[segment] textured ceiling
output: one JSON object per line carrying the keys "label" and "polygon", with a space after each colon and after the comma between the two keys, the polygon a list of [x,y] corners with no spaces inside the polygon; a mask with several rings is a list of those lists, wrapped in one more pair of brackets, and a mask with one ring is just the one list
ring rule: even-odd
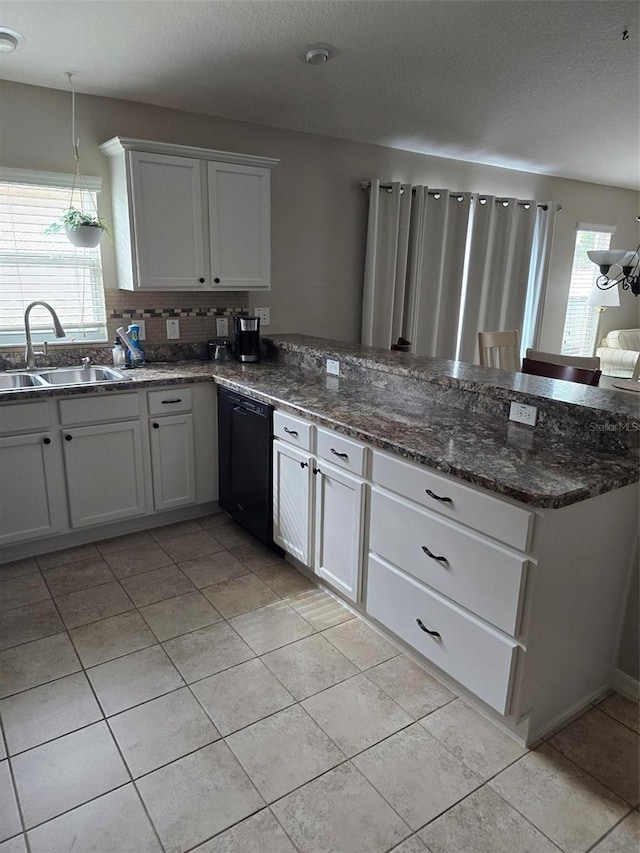
{"label": "textured ceiling", "polygon": [[[126,99],[285,128],[617,186],[640,188],[640,62],[639,3],[622,0],[301,0],[233,0],[229,2],[190,0],[0,0],[0,24],[22,32],[26,44],[13,55],[0,55],[0,78],[60,89],[67,88],[64,71],[73,71],[76,91]],[[328,43],[336,47],[334,58],[324,66],[307,66],[302,59],[305,44]],[[626,27],[631,37],[621,40]]]}

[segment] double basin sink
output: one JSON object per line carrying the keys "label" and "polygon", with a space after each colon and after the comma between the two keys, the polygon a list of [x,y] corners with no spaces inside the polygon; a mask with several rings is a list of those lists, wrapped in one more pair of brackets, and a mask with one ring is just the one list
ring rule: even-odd
{"label": "double basin sink", "polygon": [[64,368],[53,369],[49,368],[35,371],[0,372],[0,392],[10,391],[33,390],[40,388],[99,384],[123,381],[129,378],[119,371],[112,368],[99,366]]}

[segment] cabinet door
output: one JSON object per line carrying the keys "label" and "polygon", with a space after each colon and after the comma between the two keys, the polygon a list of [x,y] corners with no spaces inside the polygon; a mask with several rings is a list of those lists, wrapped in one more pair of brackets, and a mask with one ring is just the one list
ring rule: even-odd
{"label": "cabinet door", "polygon": [[154,509],[158,511],[195,503],[196,498],[194,449],[193,440],[193,420],[191,414],[157,418],[150,421],[150,433],[151,455],[154,502]]}
{"label": "cabinet door", "polygon": [[59,447],[47,432],[29,435],[0,438],[0,545],[55,534],[64,527],[64,505],[58,494],[60,475]]}
{"label": "cabinet door", "polygon": [[312,501],[312,456],[276,440],[273,445],[273,540],[305,565],[310,566],[311,513]]}
{"label": "cabinet door", "polygon": [[63,429],[63,448],[68,497],[72,528],[84,527],[138,515],[145,513],[141,438],[139,421]]}
{"label": "cabinet door", "polygon": [[131,204],[132,226],[135,239],[135,262],[138,288],[150,290],[201,290],[210,288],[208,257],[205,252],[204,237],[204,217],[201,161],[184,157],[136,152],[130,152]]}
{"label": "cabinet door", "polygon": [[270,169],[226,163],[208,162],[208,172],[210,248],[213,287],[222,290],[270,289]]}
{"label": "cabinet door", "polygon": [[316,468],[315,513],[315,554],[314,569],[316,573],[333,584],[345,595],[353,601],[358,601],[360,571],[362,559],[362,544],[365,484],[361,479],[334,468],[321,460]]}

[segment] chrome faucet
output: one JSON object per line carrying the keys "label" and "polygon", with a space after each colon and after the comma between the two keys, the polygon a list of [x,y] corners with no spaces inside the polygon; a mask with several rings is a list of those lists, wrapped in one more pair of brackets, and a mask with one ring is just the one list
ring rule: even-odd
{"label": "chrome faucet", "polygon": [[52,315],[55,334],[57,338],[64,337],[65,333],[58,317],[55,311],[48,303],[41,301],[35,301],[27,306],[24,317],[26,341],[25,356],[26,367],[33,370],[36,366],[36,356],[47,354],[47,342],[44,342],[44,347],[43,351],[35,351],[32,345],[29,318],[30,313],[33,308],[38,305],[42,306],[48,310]]}

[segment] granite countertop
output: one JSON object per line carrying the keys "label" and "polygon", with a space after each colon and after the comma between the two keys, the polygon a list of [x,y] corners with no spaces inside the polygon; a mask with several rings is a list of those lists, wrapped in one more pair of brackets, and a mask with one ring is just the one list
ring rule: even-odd
{"label": "granite countertop", "polygon": [[213,381],[270,403],[279,408],[401,456],[540,509],[562,507],[638,481],[638,462],[631,456],[583,445],[575,436],[556,436],[479,413],[470,413],[427,396],[401,393],[276,362],[243,365],[232,362],[180,362],[144,366],[128,372],[129,380],[102,386],[30,389],[16,393],[0,393],[0,402],[28,400],[54,396],[103,393],[161,385]]}

